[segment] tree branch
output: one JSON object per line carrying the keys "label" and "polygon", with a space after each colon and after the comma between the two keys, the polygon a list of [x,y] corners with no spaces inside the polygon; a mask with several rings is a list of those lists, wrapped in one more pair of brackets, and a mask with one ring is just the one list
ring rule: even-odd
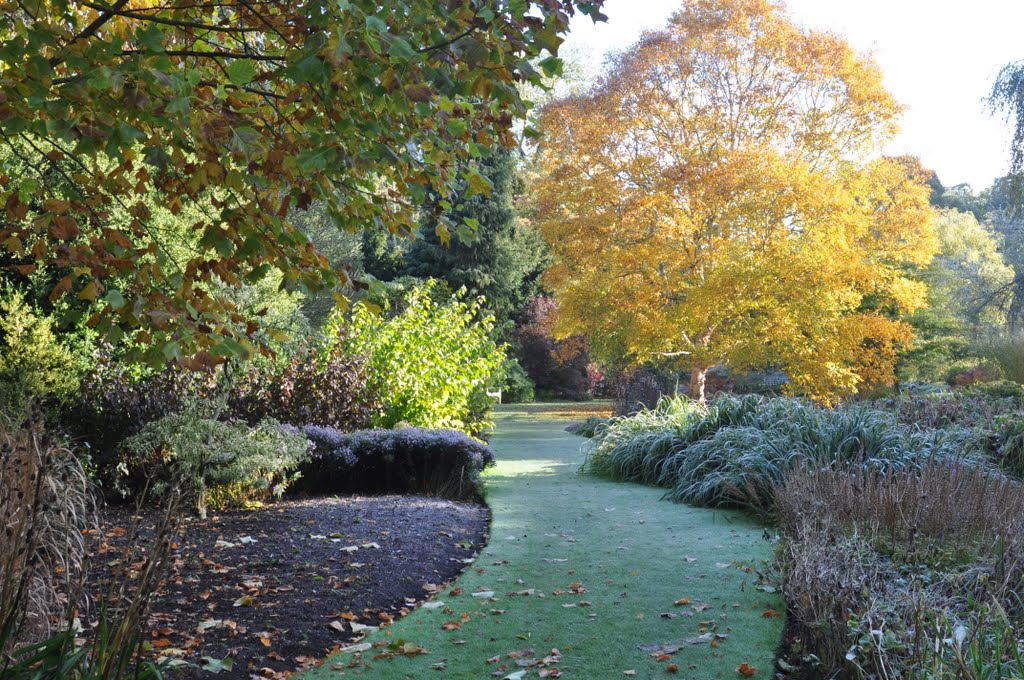
{"label": "tree branch", "polygon": [[87,1],[80,3],[87,7],[106,12],[112,15],[160,24],[186,28],[191,28],[221,32],[236,33],[255,32],[259,29],[231,26],[221,26],[153,16],[133,10],[122,10],[118,8],[126,3],[120,2],[114,7],[108,7],[101,4]]}
{"label": "tree branch", "polygon": [[[226,58],[273,62],[286,62],[286,57],[283,55],[274,55],[252,54],[241,52],[202,50],[168,50],[163,53],[169,56],[179,56],[203,58]],[[128,50],[122,50],[121,55],[128,56],[143,54],[150,54],[145,50],[132,49]]]}
{"label": "tree branch", "polygon": [[117,12],[128,3],[128,0],[117,0],[111,8],[103,7],[100,15],[98,16],[78,34],[71,38],[61,51],[50,60],[50,65],[55,66],[63,61],[62,53],[66,48],[80,40],[86,40],[92,36],[105,24],[114,17]]}

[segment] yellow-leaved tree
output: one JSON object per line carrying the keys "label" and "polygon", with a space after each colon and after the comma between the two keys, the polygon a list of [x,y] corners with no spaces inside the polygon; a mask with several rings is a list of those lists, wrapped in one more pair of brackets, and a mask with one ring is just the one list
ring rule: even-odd
{"label": "yellow-leaved tree", "polygon": [[910,329],[898,317],[925,304],[925,288],[906,274],[928,262],[937,248],[926,184],[907,164],[878,155],[882,146],[894,133],[901,107],[883,87],[881,72],[870,58],[856,53],[841,37],[795,27],[780,4],[766,0],[687,0],[665,30],[648,34],[610,64],[606,74],[589,93],[548,104],[540,117],[545,138],[538,152],[539,177],[533,191],[538,224],[557,260],[547,277],[558,302],[557,334],[586,336],[596,354],[608,361],[640,363],[661,357],[676,357],[691,370],[691,394],[702,399],[707,368],[722,364],[741,371],[778,365],[789,374],[789,389],[826,401],[893,381],[897,350],[911,339]]}

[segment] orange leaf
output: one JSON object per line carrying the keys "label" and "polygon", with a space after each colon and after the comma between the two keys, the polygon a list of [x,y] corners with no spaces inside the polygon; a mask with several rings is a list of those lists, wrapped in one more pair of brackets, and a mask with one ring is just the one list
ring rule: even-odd
{"label": "orange leaf", "polygon": [[751,677],[757,673],[758,669],[752,666],[747,663],[743,663],[736,669],[739,674],[745,677]]}

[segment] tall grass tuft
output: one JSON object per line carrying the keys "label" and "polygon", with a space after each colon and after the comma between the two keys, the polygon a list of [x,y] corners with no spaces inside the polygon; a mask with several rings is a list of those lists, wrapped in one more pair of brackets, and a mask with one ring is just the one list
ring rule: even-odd
{"label": "tall grass tuft", "polygon": [[84,620],[90,604],[84,586],[89,566],[84,534],[98,525],[94,490],[73,451],[49,437],[39,423],[32,420],[16,427],[0,420],[0,636],[0,680],[28,678],[74,680],[156,679],[162,677],[160,667],[139,660],[148,604],[166,572],[184,503],[179,491],[168,494],[151,542],[141,540],[136,528],[126,545],[122,568],[138,570],[117,580],[100,605],[98,629],[85,639],[77,639],[79,616]]}
{"label": "tall grass tuft", "polygon": [[39,424],[16,428],[0,426],[0,599],[0,654],[17,644],[34,643],[52,634],[52,621],[63,619],[68,595],[83,575],[85,567],[84,531],[95,524],[96,516],[86,474],[72,452],[66,447],[49,441]]}
{"label": "tall grass tuft", "polygon": [[827,669],[844,670],[855,677],[1019,677],[1024,667],[1015,643],[1023,634],[1019,594],[1024,586],[1024,498],[1019,483],[991,470],[953,460],[933,460],[915,469],[895,473],[862,468],[818,469],[801,466],[789,471],[777,492],[777,514],[782,532],[783,589],[796,633]]}

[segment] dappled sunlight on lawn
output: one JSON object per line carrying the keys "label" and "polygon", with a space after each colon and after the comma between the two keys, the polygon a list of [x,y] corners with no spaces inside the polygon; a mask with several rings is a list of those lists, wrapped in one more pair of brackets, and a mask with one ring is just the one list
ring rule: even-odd
{"label": "dappled sunlight on lawn", "polygon": [[524,459],[502,460],[493,468],[486,472],[484,476],[486,480],[527,476],[550,476],[558,473],[560,468],[571,466],[569,462],[552,459],[541,459]]}

